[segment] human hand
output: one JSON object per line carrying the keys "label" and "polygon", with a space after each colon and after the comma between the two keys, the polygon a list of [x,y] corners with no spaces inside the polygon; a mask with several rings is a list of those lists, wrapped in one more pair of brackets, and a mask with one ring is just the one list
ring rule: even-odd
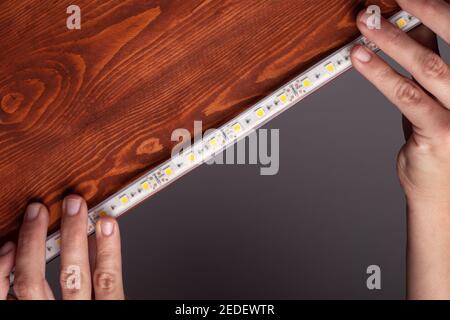
{"label": "human hand", "polygon": [[[72,195],[65,198],[63,205],[63,213],[61,225],[61,261],[60,282],[62,298],[66,300],[85,299],[124,299],[122,275],[119,227],[115,219],[108,217],[101,218],[96,225],[96,248],[93,261],[89,261],[87,229],[88,213],[86,202],[80,196]],[[15,276],[13,289],[17,299],[36,299],[43,300],[55,298],[45,278],[45,246],[49,217],[48,209],[40,203],[33,203],[28,206],[19,235],[17,247],[11,242],[7,243],[0,248],[0,300],[6,300],[9,288],[9,274],[15,267]],[[92,297],[92,288],[93,287],[94,297]]]}
{"label": "human hand", "polygon": [[[407,282],[407,298],[412,299],[450,299],[450,110],[450,71],[448,65],[435,53],[427,47],[437,46],[433,41],[429,42],[420,32],[427,34],[427,29],[417,29],[418,42],[383,19],[380,29],[369,29],[366,24],[367,16],[362,12],[358,17],[358,26],[362,33],[396,61],[413,76],[417,83],[402,76],[395,71],[379,57],[362,46],[355,47],[352,51],[353,66],[370,81],[397,106],[407,120],[408,127],[407,141],[399,153],[397,166],[401,184],[406,194],[408,207]],[[450,5],[442,0],[397,0],[403,9],[420,19],[423,24],[442,37],[448,45],[450,38]]]}
{"label": "human hand", "polygon": [[[352,60],[354,67],[380,90],[391,102],[395,104],[412,125],[412,132],[407,142],[400,152],[398,158],[398,172],[401,184],[405,192],[410,206],[417,202],[434,204],[441,204],[450,211],[450,70],[448,66],[437,54],[414,40],[399,29],[382,18],[381,29],[369,29],[366,24],[368,15],[363,12],[358,17],[358,26],[363,35],[374,42],[377,46],[396,61],[414,77],[420,86],[413,81],[402,76],[395,71],[379,57],[362,46],[355,47],[352,52]],[[442,0],[398,0],[399,5],[405,10],[418,18],[427,26],[449,43],[450,39],[450,5]]]}

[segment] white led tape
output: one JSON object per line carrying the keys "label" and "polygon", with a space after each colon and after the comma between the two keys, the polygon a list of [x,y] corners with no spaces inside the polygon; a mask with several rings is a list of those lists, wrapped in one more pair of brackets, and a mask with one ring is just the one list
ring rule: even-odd
{"label": "white led tape", "polygon": [[[95,224],[99,216],[106,215],[117,217],[160,190],[175,180],[198,166],[237,141],[243,138],[253,130],[258,128],[327,83],[351,68],[350,51],[355,44],[363,44],[374,51],[378,51],[375,45],[362,36],[320,62],[266,98],[256,104],[201,140],[195,143],[181,154],[165,162],[156,168],[149,171],[140,178],[93,208],[89,209],[88,234],[95,233]],[[390,21],[406,32],[421,24],[419,20],[402,11],[393,16]],[[48,237],[46,244],[46,261],[48,262],[60,254],[60,232],[58,231]],[[11,284],[14,278],[12,273],[10,280]]]}

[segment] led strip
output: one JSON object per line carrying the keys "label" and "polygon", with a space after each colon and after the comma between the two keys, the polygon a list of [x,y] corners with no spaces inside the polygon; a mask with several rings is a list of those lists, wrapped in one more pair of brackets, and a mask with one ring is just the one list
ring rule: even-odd
{"label": "led strip", "polygon": [[[292,106],[313,92],[351,68],[350,51],[355,44],[363,44],[375,52],[379,49],[364,37],[362,36],[336,52],[312,67],[278,90],[242,113],[221,127],[194,144],[183,152],[146,173],[142,177],[89,210],[88,235],[94,233],[97,220],[102,216],[118,217],[128,210],[157,192],[193,169],[222,151]],[[390,21],[406,32],[419,25],[420,21],[406,12],[402,11],[392,16]],[[59,230],[48,237],[46,243],[46,263],[59,255],[61,246]],[[13,274],[11,274],[10,284],[13,280]]]}

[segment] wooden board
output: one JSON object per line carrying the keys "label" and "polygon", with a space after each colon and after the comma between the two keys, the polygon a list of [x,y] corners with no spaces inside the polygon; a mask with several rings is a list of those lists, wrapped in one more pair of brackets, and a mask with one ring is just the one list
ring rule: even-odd
{"label": "wooden board", "polygon": [[[0,238],[10,237],[17,230],[26,204],[34,200],[42,201],[50,207],[52,228],[57,227],[62,197],[71,191],[85,196],[90,206],[97,204],[155,165],[169,158],[173,144],[169,139],[174,128],[186,128],[192,131],[194,120],[203,120],[203,130],[220,125],[257,101],[312,64],[356,37],[358,33],[354,22],[356,15],[368,2],[343,0],[234,0],[169,0],[161,1],[139,0],[20,0],[1,0],[0,5]],[[67,30],[66,25],[66,8],[73,3],[81,7],[82,30]],[[398,10],[394,0],[376,0],[369,3],[380,5],[387,16]]]}

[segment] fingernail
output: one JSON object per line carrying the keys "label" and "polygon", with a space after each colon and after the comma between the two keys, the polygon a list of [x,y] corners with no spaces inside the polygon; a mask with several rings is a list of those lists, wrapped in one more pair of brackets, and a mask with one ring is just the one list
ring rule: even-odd
{"label": "fingernail", "polygon": [[66,198],[65,201],[65,206],[66,214],[70,216],[72,216],[76,215],[80,211],[81,203],[81,199],[77,198]]}
{"label": "fingernail", "polygon": [[354,58],[355,58],[360,61],[366,63],[370,61],[372,56],[372,53],[368,51],[368,49],[362,46],[360,46],[354,50],[353,54]]}
{"label": "fingernail", "polygon": [[29,205],[28,205],[25,216],[26,220],[31,221],[35,219],[38,215],[41,208],[41,204],[37,203],[33,203]]}
{"label": "fingernail", "polygon": [[6,255],[13,250],[14,246],[14,243],[12,242],[7,242],[7,243],[3,245],[0,249],[0,256],[4,256]]}
{"label": "fingernail", "polygon": [[112,234],[113,230],[113,223],[109,221],[103,221],[101,222],[101,226],[102,234],[105,236],[110,236]]}

